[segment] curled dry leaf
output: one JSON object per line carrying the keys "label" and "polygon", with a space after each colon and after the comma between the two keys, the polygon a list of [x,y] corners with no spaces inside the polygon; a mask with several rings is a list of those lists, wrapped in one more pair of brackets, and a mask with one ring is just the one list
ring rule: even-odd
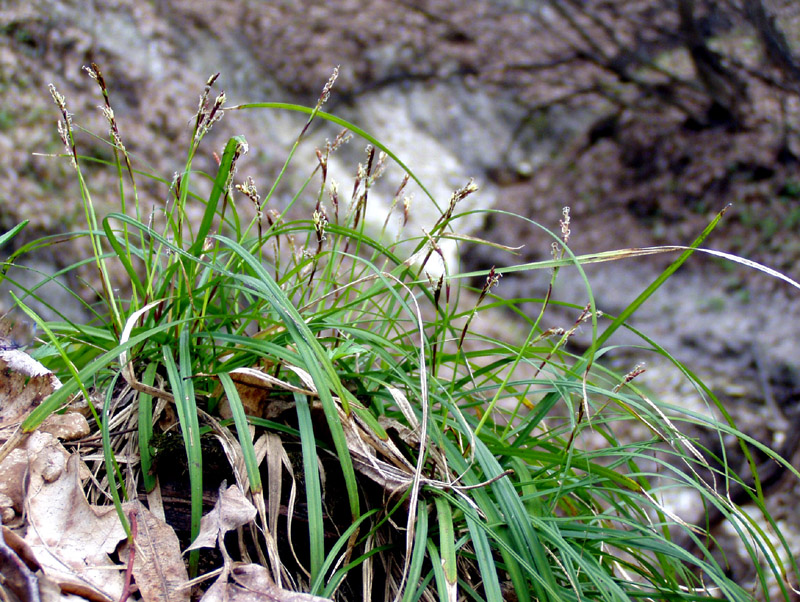
{"label": "curled dry leaf", "polygon": [[125,532],[113,507],[101,507],[90,505],[85,498],[79,477],[80,461],[78,455],[70,455],[65,466],[51,447],[49,452],[33,459],[30,463],[30,480],[25,499],[28,523],[25,539],[45,573],[62,587],[76,591],[88,591],[97,599],[117,600],[122,592],[124,568],[113,563],[109,556],[126,536]]}
{"label": "curled dry leaf", "polygon": [[291,591],[277,586],[271,578],[266,568],[255,564],[237,566],[230,571],[224,571],[220,577],[202,598],[200,602],[331,602],[331,598],[325,598],[305,593]]}
{"label": "curled dry leaf", "polygon": [[256,515],[256,508],[246,498],[237,484],[226,488],[221,487],[219,496],[214,508],[201,519],[200,531],[197,537],[186,552],[204,547],[215,547],[218,541],[228,532],[246,524],[254,519]]}
{"label": "curled dry leaf", "polygon": [[0,441],[8,438],[13,430],[47,397],[61,386],[59,379],[50,371],[23,351],[19,349],[0,349]]}
{"label": "curled dry leaf", "polygon": [[12,533],[4,527],[0,531],[0,586],[0,592],[9,591],[20,600],[38,600],[38,581],[33,570],[7,542],[7,535]]}
{"label": "curled dry leaf", "polygon": [[8,524],[17,516],[21,516],[24,496],[24,481],[28,465],[27,454],[24,449],[14,449],[0,464],[0,509],[4,523]]}
{"label": "curled dry leaf", "polygon": [[11,600],[21,600],[27,602],[63,602],[76,599],[67,594],[62,594],[61,588],[56,583],[41,572],[41,568],[30,549],[22,538],[13,531],[4,526],[0,530],[0,588],[0,594],[7,595],[9,591],[15,595]]}

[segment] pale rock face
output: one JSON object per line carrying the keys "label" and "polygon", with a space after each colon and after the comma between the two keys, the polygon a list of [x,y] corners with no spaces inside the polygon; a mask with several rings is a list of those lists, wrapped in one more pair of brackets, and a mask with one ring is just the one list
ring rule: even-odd
{"label": "pale rock face", "polygon": [[[352,111],[344,110],[342,114],[371,134],[397,156],[426,188],[430,197],[411,179],[404,194],[413,196],[409,213],[409,222],[404,232],[400,232],[402,207],[395,208],[396,216],[389,219],[385,240],[424,236],[423,231],[429,231],[447,208],[453,192],[475,178],[479,190],[458,204],[454,214],[493,208],[497,197],[496,187],[487,183],[484,174],[487,169],[502,162],[502,154],[512,139],[510,123],[485,92],[471,92],[462,85],[443,82],[434,85],[414,84],[403,89],[387,88],[364,95]],[[375,233],[379,233],[383,227],[394,193],[404,174],[402,167],[392,161],[377,187],[371,192],[366,217]],[[332,157],[330,170],[333,178],[341,183],[352,181],[354,168],[348,156]],[[465,234],[475,233],[481,226],[485,215],[473,214],[456,220],[453,225],[454,231]],[[449,268],[452,272],[457,264],[457,249],[454,240],[439,241]],[[362,153],[365,142],[353,140],[349,149]],[[353,161],[364,160],[362,155]]]}

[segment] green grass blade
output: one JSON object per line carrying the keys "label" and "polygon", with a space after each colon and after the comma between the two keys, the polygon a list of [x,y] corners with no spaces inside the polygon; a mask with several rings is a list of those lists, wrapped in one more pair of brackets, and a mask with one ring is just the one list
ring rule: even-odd
{"label": "green grass blade", "polygon": [[416,594],[418,589],[417,585],[419,582],[426,550],[426,544],[428,536],[428,516],[427,505],[425,501],[420,499],[418,502],[418,510],[416,514],[415,538],[413,548],[411,561],[409,566],[405,592],[402,598],[402,602],[411,602],[417,598]]}
{"label": "green grass blade", "polygon": [[451,507],[447,500],[440,496],[436,496],[435,501],[437,516],[437,522],[439,530],[439,548],[441,556],[441,566],[444,572],[444,577],[447,584],[447,600],[454,600],[458,597],[456,591],[457,579],[456,546]]}
{"label": "green grass blade", "polygon": [[716,227],[726,212],[729,205],[717,214],[696,239],[690,244],[688,249],[684,250],[677,259],[670,264],[643,292],[622,311],[593,343],[592,347],[585,352],[584,358],[592,357],[599,348],[632,316],[647,299],[679,269],[705,240]]}
{"label": "green grass blade", "polygon": [[214,180],[213,187],[199,228],[194,237],[194,241],[189,250],[190,254],[198,258],[201,253],[206,239],[211,229],[221,195],[228,193],[228,187],[230,183],[232,166],[237,156],[247,147],[247,143],[243,136],[234,136],[227,143],[220,163],[217,175]]}
{"label": "green grass blade", "polygon": [[[331,597],[338,586],[345,571],[338,571],[332,576],[321,595],[319,592],[325,575],[336,563],[342,550],[348,543],[353,534],[359,529],[364,521],[377,514],[378,509],[372,509],[364,514],[344,531],[333,546],[327,556],[317,579],[312,584],[309,593],[313,595],[320,595],[325,598]],[[362,562],[364,558],[359,561],[355,561],[348,564],[345,569],[350,570]],[[379,551],[377,548],[373,553]]]}
{"label": "green grass blade", "polygon": [[[193,541],[198,536],[202,514],[202,453],[196,404],[191,377],[190,357],[188,351],[188,330],[182,330],[179,347],[180,369],[176,363],[170,347],[162,346],[163,358],[179,418],[187,457],[190,483],[191,509],[191,537]],[[199,559],[199,550],[193,550],[189,556],[189,575],[196,575]]]}
{"label": "green grass blade", "polygon": [[289,110],[315,116],[345,128],[359,136],[387,154],[393,160],[397,163],[399,167],[409,174],[422,191],[433,203],[440,212],[441,208],[433,196],[413,172],[406,166],[404,162],[379,140],[375,137],[356,125],[332,114],[307,106],[288,103],[274,102],[264,102],[262,103],[247,103],[228,108],[228,110],[239,110],[264,108]]}
{"label": "green grass blade", "polygon": [[[63,406],[73,394],[80,390],[89,396],[83,387],[83,383],[93,380],[97,374],[119,358],[120,354],[146,341],[159,333],[174,327],[181,322],[173,322],[159,325],[137,335],[131,338],[123,344],[117,346],[94,359],[85,367],[76,373],[73,377],[41,403],[23,422],[21,426],[23,432],[28,433],[36,429],[49,415]],[[36,314],[31,312],[32,317]]]}
{"label": "green grass blade", "polygon": [[30,220],[24,220],[18,224],[8,231],[0,235],[0,248],[22,231],[26,227]]}
{"label": "green grass blade", "polygon": [[[73,377],[72,382],[75,386],[70,389],[73,393],[79,388],[87,401],[91,399],[80,374],[55,335],[46,323],[38,315],[11,292],[12,297],[17,305],[44,331],[62,359]],[[62,386],[31,412],[21,425],[22,432],[29,433],[41,424],[50,414],[59,409],[69,398],[61,392],[67,386]],[[96,423],[100,425],[100,419],[92,403],[88,403],[89,408]]]}
{"label": "green grass blade", "polygon": [[[145,490],[149,493],[156,487],[156,478],[153,472],[153,460],[150,443],[153,435],[152,396],[145,393],[138,393],[138,419],[139,451],[142,477]],[[158,366],[157,362],[149,362],[142,376],[142,383],[147,386],[152,386],[155,381],[155,377]]]}
{"label": "green grass blade", "polygon": [[324,541],[324,530],[322,506],[323,501],[322,496],[316,443],[310,409],[306,396],[299,393],[294,393],[301,443],[305,481],[308,518],[309,538],[310,570],[312,583],[322,584],[322,573],[325,556]]}
{"label": "green grass blade", "polygon": [[120,243],[111,227],[108,216],[102,220],[104,234],[116,256],[122,265],[137,293],[140,297],[144,297],[145,293],[145,289],[130,259],[130,246],[124,246]]}
{"label": "green grass blade", "polygon": [[341,464],[352,515],[354,520],[360,516],[358,488],[351,457],[337,409],[331,394],[332,388],[340,398],[345,413],[349,408],[348,399],[352,394],[345,389],[327,354],[299,313],[277,283],[257,259],[238,243],[221,236],[215,236],[244,260],[244,261],[257,278],[238,277],[249,287],[267,301],[289,333],[304,364],[303,367],[312,377],[322,404],[337,454]]}
{"label": "green grass blade", "polygon": [[484,531],[478,524],[478,521],[468,513],[465,518],[480,571],[480,576],[483,583],[484,592],[487,602],[503,602],[504,598],[500,585],[497,573],[497,564],[493,556],[490,544]]}
{"label": "green grass blade", "polygon": [[[131,529],[123,508],[119,489],[123,489],[123,496],[127,497],[125,490],[122,476],[111,446],[109,424],[111,418],[110,413],[116,382],[119,376],[119,372],[111,381],[106,388],[102,413],[101,430],[104,461],[108,483],[108,488],[112,498],[114,506],[120,521],[129,539],[131,535]],[[116,482],[119,478],[119,487]]]}
{"label": "green grass blade", "polygon": [[247,418],[237,389],[229,373],[219,373],[218,376],[227,397],[242,450],[250,484],[250,490],[253,495],[259,495],[262,491],[261,477],[253,443],[250,435]]}

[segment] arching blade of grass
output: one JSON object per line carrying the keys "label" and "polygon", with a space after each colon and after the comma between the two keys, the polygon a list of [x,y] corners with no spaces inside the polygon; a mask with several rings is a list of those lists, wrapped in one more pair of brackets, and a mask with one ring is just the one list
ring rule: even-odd
{"label": "arching blade of grass", "polygon": [[180,321],[160,324],[132,337],[122,344],[104,353],[93,360],[85,367],[78,372],[76,376],[65,383],[45,400],[23,421],[21,428],[23,432],[29,433],[36,429],[49,415],[66,404],[69,398],[81,388],[84,382],[91,382],[97,374],[119,359],[121,353],[125,352],[156,335],[180,324]]}
{"label": "arching blade of grass", "polygon": [[[122,476],[111,446],[109,425],[110,419],[110,410],[119,373],[117,373],[108,385],[106,390],[102,414],[101,430],[103,445],[103,452],[107,478],[109,485],[109,490],[119,519],[129,539],[131,538],[131,529],[123,508],[120,493],[121,487],[123,496],[127,499]],[[119,478],[119,487],[116,483]]]}
{"label": "arching blade of grass", "polygon": [[[724,210],[717,214],[690,246],[684,250],[678,258],[671,264],[632,302],[623,311],[601,334],[593,338],[591,345],[584,353],[580,362],[573,366],[573,372],[580,373],[584,371],[586,367],[591,365],[597,351],[635,312],[644,302],[654,294],[667,279],[679,269],[710,234],[722,218],[726,210]],[[539,402],[540,412],[549,412],[561,396],[557,391],[546,396]],[[530,421],[528,425],[518,431],[515,445],[521,445],[536,425]],[[580,258],[571,255],[571,262],[580,262]]]}
{"label": "arching blade of grass", "polygon": [[229,247],[241,258],[257,278],[241,279],[251,286],[254,292],[268,302],[271,309],[277,313],[280,321],[290,334],[304,363],[303,368],[311,374],[322,404],[344,477],[353,520],[360,516],[358,490],[355,474],[345,436],[331,392],[335,391],[340,398],[344,412],[349,413],[349,398],[352,394],[345,389],[327,354],[292,303],[260,262],[238,243],[221,236],[214,236]]}
{"label": "arching blade of grass", "polygon": [[[307,397],[296,392],[294,394],[303,455],[303,466],[305,481],[309,531],[310,580],[318,585],[317,591],[322,583],[322,570],[325,557],[324,540],[324,528],[322,512],[323,500],[322,496],[316,442],[310,410]],[[312,586],[312,592],[316,591]]]}
{"label": "arching blade of grass", "polygon": [[12,228],[8,231],[0,235],[0,249],[3,246],[13,238],[26,227],[30,220],[24,220]]}
{"label": "arching blade of grass", "polygon": [[282,109],[315,116],[348,129],[384,152],[402,168],[416,183],[437,209],[441,212],[441,208],[433,196],[418,178],[392,150],[385,145],[377,138],[356,125],[332,114],[313,108],[296,104],[276,102],[264,102],[260,103],[247,103],[229,107],[229,110],[272,109]]}
{"label": "arching blade of grass", "polygon": [[[179,343],[179,354],[180,368],[176,363],[169,346],[162,346],[163,359],[178,414],[187,457],[190,484],[191,506],[191,537],[193,541],[198,536],[202,514],[202,453],[197,410],[192,381],[191,359],[188,342],[189,338],[188,328],[182,330]],[[189,568],[190,576],[196,575],[199,559],[199,550],[193,550],[189,556]]]}
{"label": "arching blade of grass", "polygon": [[[42,320],[39,316],[12,293],[11,295],[17,305],[43,330],[67,367],[73,378],[70,383],[74,384],[73,393],[79,389],[86,400],[90,400],[89,392],[80,378],[80,374],[61,344],[46,322]],[[32,411],[22,423],[19,433],[27,435],[40,425],[42,421],[65,404],[68,398],[60,392],[67,387],[62,386],[51,394],[48,398]],[[5,442],[0,450],[0,462],[7,455],[16,444],[15,437]],[[89,407],[96,424],[100,425],[100,419],[93,405],[89,401]]]}
{"label": "arching blade of grass", "polygon": [[253,443],[250,435],[247,417],[237,389],[229,373],[219,373],[218,376],[227,397],[241,447],[249,480],[250,490],[253,495],[262,495],[262,481]]}

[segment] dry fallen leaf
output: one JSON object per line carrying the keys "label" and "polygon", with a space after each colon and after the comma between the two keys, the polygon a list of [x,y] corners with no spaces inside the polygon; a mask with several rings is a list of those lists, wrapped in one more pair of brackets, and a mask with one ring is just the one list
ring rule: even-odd
{"label": "dry fallen leaf", "polygon": [[232,485],[226,489],[220,488],[220,493],[216,503],[214,509],[201,518],[200,533],[186,551],[190,551],[204,547],[215,547],[219,539],[223,538],[226,533],[246,524],[254,519],[256,515],[256,508],[246,498],[237,485]]}
{"label": "dry fallen leaf", "polygon": [[[123,504],[127,515],[133,512],[137,525],[137,531],[133,567],[133,575],[143,600],[147,602],[178,602],[189,599],[190,591],[179,589],[189,577],[181,554],[180,545],[174,529],[158,518],[138,501]],[[120,557],[128,558],[127,542],[120,552]]]}
{"label": "dry fallen leaf", "polygon": [[47,432],[64,441],[71,441],[85,437],[89,435],[91,431],[87,420],[85,416],[79,412],[69,411],[63,414],[51,414],[37,430]]}
{"label": "dry fallen leaf", "polygon": [[17,516],[21,515],[24,501],[25,480],[30,466],[34,466],[41,478],[47,480],[57,478],[66,464],[69,454],[57,440],[51,434],[35,432],[25,441],[24,446],[13,450],[0,464],[0,493],[5,499],[2,503],[4,522],[10,523],[14,515],[7,515],[6,509],[11,510]]}
{"label": "dry fallen leaf", "polygon": [[53,373],[20,349],[0,349],[0,440],[8,438],[13,430],[47,397],[54,391],[61,387],[61,383]]}
{"label": "dry fallen leaf", "polygon": [[[305,593],[290,591],[277,586],[273,581],[265,567],[253,563],[236,567],[229,571],[225,570],[216,582],[201,598],[201,602],[331,602],[331,598],[325,598]],[[235,582],[229,582],[229,575]]]}
{"label": "dry fallen leaf", "polygon": [[[242,367],[230,371],[229,373],[235,385],[246,414],[271,419],[276,417],[294,406],[294,402],[288,402],[277,399],[270,395],[271,391],[276,388],[291,391],[295,391],[308,394],[310,392],[275,377],[257,368]],[[220,415],[224,418],[231,418],[232,414],[227,396],[223,396],[220,405]],[[220,393],[223,388],[219,387]]]}
{"label": "dry fallen leaf", "polygon": [[61,587],[90,591],[101,599],[118,600],[123,589],[125,567],[114,564],[108,556],[116,550],[120,541],[127,537],[113,507],[99,507],[90,505],[85,498],[79,478],[80,460],[77,455],[71,455],[64,466],[57,453],[51,449],[47,454],[43,453],[31,460],[29,482],[25,502],[29,524],[25,538],[47,576],[58,582]]}
{"label": "dry fallen leaf", "polygon": [[9,592],[21,600],[35,600],[38,596],[38,582],[34,572],[18,554],[6,541],[6,535],[12,533],[4,527],[0,530],[0,597],[6,599],[5,593]]}

